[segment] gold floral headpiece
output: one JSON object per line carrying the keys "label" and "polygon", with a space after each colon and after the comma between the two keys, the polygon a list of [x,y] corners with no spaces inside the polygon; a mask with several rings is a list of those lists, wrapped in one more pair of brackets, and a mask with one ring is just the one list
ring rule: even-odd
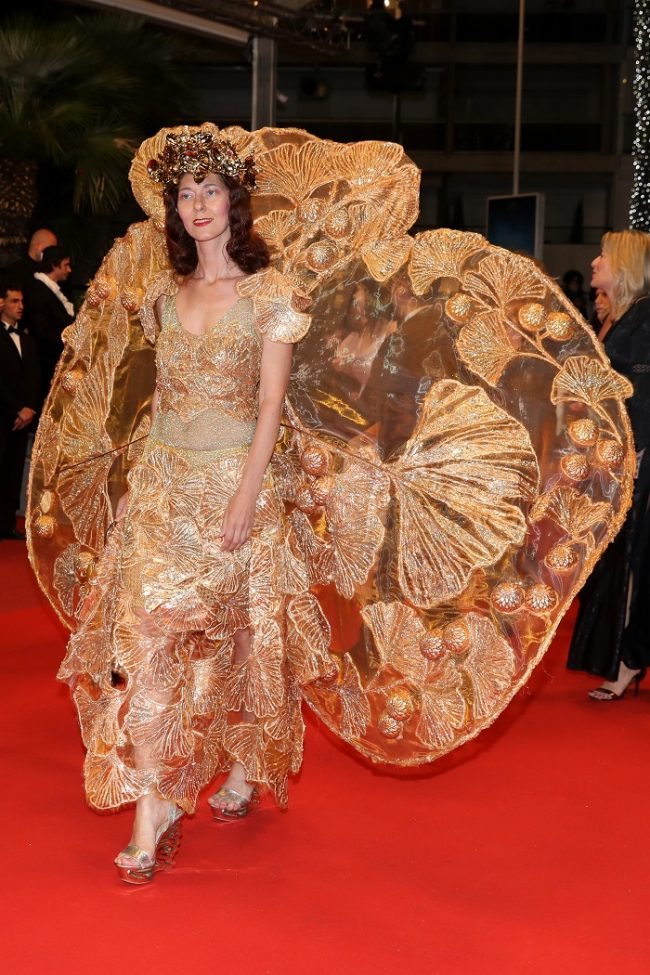
{"label": "gold floral headpiece", "polygon": [[250,191],[256,187],[256,171],[253,157],[249,155],[243,159],[239,156],[232,143],[225,139],[218,139],[210,132],[199,130],[191,131],[187,128],[180,134],[167,134],[163,151],[158,157],[150,160],[147,166],[148,174],[153,181],[164,184],[177,184],[184,174],[191,174],[197,183],[201,183],[209,173],[227,175],[233,178]]}

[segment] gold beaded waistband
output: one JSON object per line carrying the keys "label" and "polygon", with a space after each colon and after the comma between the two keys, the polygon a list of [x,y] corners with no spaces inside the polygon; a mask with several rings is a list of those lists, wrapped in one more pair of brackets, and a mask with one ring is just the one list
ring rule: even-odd
{"label": "gold beaded waistband", "polygon": [[154,437],[150,433],[143,455],[144,459],[154,449],[159,447],[169,451],[181,457],[194,466],[206,466],[223,459],[232,457],[245,456],[248,452],[250,444],[245,444],[209,450],[196,450],[172,445]]}
{"label": "gold beaded waistband", "polygon": [[256,420],[241,419],[231,413],[213,408],[204,410],[187,420],[171,410],[158,410],[151,427],[151,435],[158,441],[176,449],[203,452],[221,451],[233,448],[248,447],[252,441]]}

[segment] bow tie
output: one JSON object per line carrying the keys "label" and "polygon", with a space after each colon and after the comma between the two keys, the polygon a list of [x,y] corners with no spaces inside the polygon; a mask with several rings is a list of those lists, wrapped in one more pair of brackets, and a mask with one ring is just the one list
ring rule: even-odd
{"label": "bow tie", "polygon": [[7,332],[10,334],[14,333],[17,334],[19,333],[19,330],[17,326],[11,325],[7,325],[9,326],[5,326]]}

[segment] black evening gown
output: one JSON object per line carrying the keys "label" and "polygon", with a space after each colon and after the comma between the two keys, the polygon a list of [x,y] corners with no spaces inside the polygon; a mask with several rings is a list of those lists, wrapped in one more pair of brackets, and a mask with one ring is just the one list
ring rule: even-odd
{"label": "black evening gown", "polygon": [[616,680],[621,660],[632,669],[650,667],[650,409],[650,295],[636,301],[607,334],[604,345],[613,367],[633,384],[634,392],[627,404],[637,450],[640,460],[631,508],[619,535],[604,553],[580,595],[580,608],[569,652],[568,667],[574,670],[583,670],[607,680]]}

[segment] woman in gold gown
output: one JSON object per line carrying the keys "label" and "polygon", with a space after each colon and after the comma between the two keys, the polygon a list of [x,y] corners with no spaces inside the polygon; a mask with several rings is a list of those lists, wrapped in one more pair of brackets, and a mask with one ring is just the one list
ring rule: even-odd
{"label": "woman in gold gown", "polygon": [[[481,236],[442,229],[410,236],[418,205],[418,171],[400,146],[377,142],[337,145],[295,129],[225,130],[207,124],[162,131],[139,148],[130,171],[135,195],[148,217],[115,243],[91,285],[77,320],[65,333],[65,348],[40,422],[32,460],[27,525],[30,557],[40,583],[72,634],[60,676],[71,684],[86,747],[85,782],[88,802],[100,810],[136,803],[133,836],[116,862],[125,881],[144,883],[174,854],[181,813],[194,811],[198,793],[220,772],[228,778],[210,802],[218,819],[242,819],[264,789],[285,806],[288,779],[301,765],[304,701],[335,733],[371,761],[405,766],[430,762],[471,739],[493,722],[539,662],[568,606],[624,518],[632,493],[634,454],[624,402],[631,386],[611,370],[602,350],[562,292],[528,259],[491,246]],[[367,335],[385,337],[363,350],[363,388],[343,381],[337,348],[344,317],[361,294]]]}
{"label": "woman in gold gown", "polygon": [[[283,512],[268,465],[277,441],[291,363],[292,343],[272,340],[255,329],[250,298],[238,296],[238,284],[269,264],[268,249],[252,228],[249,188],[254,180],[251,160],[242,161],[227,144],[213,141],[198,164],[192,139],[167,147],[153,176],[164,185],[167,243],[174,271],[160,276],[144,304],[153,304],[161,329],[156,346],[156,380],[150,433],[142,458],[130,474],[128,492],[118,500],[114,531],[60,672],[72,684],[82,720],[101,709],[118,728],[119,760],[127,767],[129,788],[117,799],[137,802],[131,843],[115,860],[123,880],[140,883],[152,877],[161,836],[167,842],[182,809],[192,810],[198,789],[218,771],[229,771],[225,784],[210,801],[217,819],[241,818],[258,795],[253,786],[274,786],[286,779],[298,742],[287,740],[284,728],[296,726],[297,700],[287,685],[281,592],[275,577],[282,570]],[[93,751],[102,747],[101,734],[90,738],[85,787],[92,804],[103,777],[93,764]],[[268,739],[265,758],[250,766],[250,736]],[[209,636],[209,652],[197,652],[195,632]]]}

